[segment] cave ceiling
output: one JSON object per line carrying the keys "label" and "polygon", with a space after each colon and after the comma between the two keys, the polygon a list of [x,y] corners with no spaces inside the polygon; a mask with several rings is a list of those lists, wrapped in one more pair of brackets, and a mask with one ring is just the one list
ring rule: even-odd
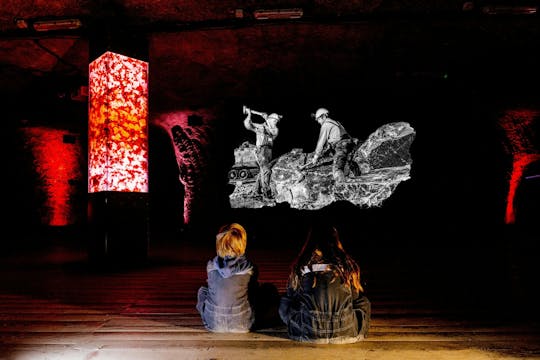
{"label": "cave ceiling", "polygon": [[[501,1],[495,2],[373,0],[251,1],[210,1],[132,0],[120,1],[32,0],[7,0],[0,2],[0,86],[2,97],[16,108],[30,100],[46,103],[54,99],[65,98],[87,83],[88,64],[102,49],[121,50],[146,57],[150,64],[150,97],[153,111],[167,111],[174,108],[196,108],[233,99],[257,101],[292,101],[366,92],[366,87],[383,93],[400,79],[412,79],[418,83],[451,76],[472,86],[490,88],[495,74],[509,86],[525,87],[538,81],[538,48],[540,43],[538,14],[522,14],[538,8],[538,2]],[[44,31],[36,31],[34,25],[42,21],[56,21],[74,18],[81,23],[79,28]],[[302,14],[299,18],[257,19],[255,14],[263,12]]]}

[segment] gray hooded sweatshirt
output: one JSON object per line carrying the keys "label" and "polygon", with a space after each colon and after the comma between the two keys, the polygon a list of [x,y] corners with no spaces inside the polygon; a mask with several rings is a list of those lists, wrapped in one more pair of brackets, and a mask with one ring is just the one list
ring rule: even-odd
{"label": "gray hooded sweatshirt", "polygon": [[254,265],[244,256],[222,258],[217,256],[207,263],[207,287],[203,286],[199,290],[197,308],[201,315],[205,328],[214,332],[249,332],[254,323],[255,317],[253,307],[250,301],[250,291],[257,283],[257,272]]}

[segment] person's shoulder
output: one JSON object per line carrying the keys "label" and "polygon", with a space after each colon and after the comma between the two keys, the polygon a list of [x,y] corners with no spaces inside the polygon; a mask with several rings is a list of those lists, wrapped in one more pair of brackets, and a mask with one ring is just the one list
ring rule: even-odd
{"label": "person's shoulder", "polygon": [[325,122],[325,124],[328,124],[328,126],[339,126],[342,124],[338,121],[333,119],[327,119]]}
{"label": "person's shoulder", "polygon": [[322,124],[320,126],[321,131],[323,131],[331,126],[331,125],[328,121],[327,119],[326,121],[322,122]]}
{"label": "person's shoulder", "polygon": [[206,265],[207,271],[211,271],[215,269],[215,263],[217,256],[213,258],[208,260]]}

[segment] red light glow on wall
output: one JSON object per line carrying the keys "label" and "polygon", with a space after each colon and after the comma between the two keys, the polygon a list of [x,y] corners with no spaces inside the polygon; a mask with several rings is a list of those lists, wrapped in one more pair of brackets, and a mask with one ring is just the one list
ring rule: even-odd
{"label": "red light glow on wall", "polygon": [[500,120],[500,125],[504,130],[507,137],[506,150],[512,157],[512,168],[509,179],[509,188],[506,201],[505,224],[513,224],[515,220],[514,200],[516,192],[522,179],[525,169],[532,163],[540,160],[540,152],[534,140],[534,135],[532,124],[539,119],[540,112],[528,109],[518,109],[507,111]]}
{"label": "red light glow on wall", "polygon": [[89,64],[89,112],[88,135],[88,193],[104,191],[142,192],[148,192],[148,63],[146,62],[111,52],[107,52]]}
{"label": "red light glow on wall", "polygon": [[[190,127],[188,119],[189,115],[194,115],[189,111],[161,115],[162,116],[155,120],[156,124],[166,130],[170,137],[173,145],[179,171],[179,180],[184,188],[184,223],[188,224],[192,223],[193,219],[199,217],[203,218],[209,214],[202,214],[202,204],[205,200],[203,194],[207,194],[212,191],[211,187],[215,188],[215,184],[208,180],[210,164],[209,164],[211,137],[211,127],[206,123]],[[213,121],[212,115],[208,113],[198,113],[197,115],[206,121]]]}
{"label": "red light glow on wall", "polygon": [[73,200],[76,190],[73,185],[73,181],[82,181],[82,173],[80,165],[81,149],[79,142],[64,142],[64,135],[73,136],[66,131],[41,127],[34,127],[30,128],[22,128],[25,140],[25,146],[30,149],[33,159],[33,165],[39,179],[38,190],[44,193],[44,202],[41,214],[41,224],[52,226],[60,226],[71,225],[76,222],[73,206]]}

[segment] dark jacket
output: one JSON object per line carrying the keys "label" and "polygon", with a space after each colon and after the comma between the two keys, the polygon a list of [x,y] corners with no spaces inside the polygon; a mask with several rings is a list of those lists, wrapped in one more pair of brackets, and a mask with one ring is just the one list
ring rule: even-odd
{"label": "dark jacket", "polygon": [[205,328],[214,332],[249,332],[254,322],[254,311],[250,299],[250,294],[257,283],[257,272],[255,266],[244,256],[229,258],[222,258],[217,256],[207,263],[207,281],[208,287],[204,286],[199,289],[198,296],[197,309],[201,315]]}
{"label": "dark jacket", "polygon": [[295,290],[289,287],[286,293],[281,299],[279,313],[281,318],[287,326],[288,336],[295,341],[328,344],[341,344],[357,342],[367,336],[370,324],[371,305],[367,297],[345,285],[340,281],[339,277],[334,277],[333,271],[308,271],[302,277],[300,286]]}

